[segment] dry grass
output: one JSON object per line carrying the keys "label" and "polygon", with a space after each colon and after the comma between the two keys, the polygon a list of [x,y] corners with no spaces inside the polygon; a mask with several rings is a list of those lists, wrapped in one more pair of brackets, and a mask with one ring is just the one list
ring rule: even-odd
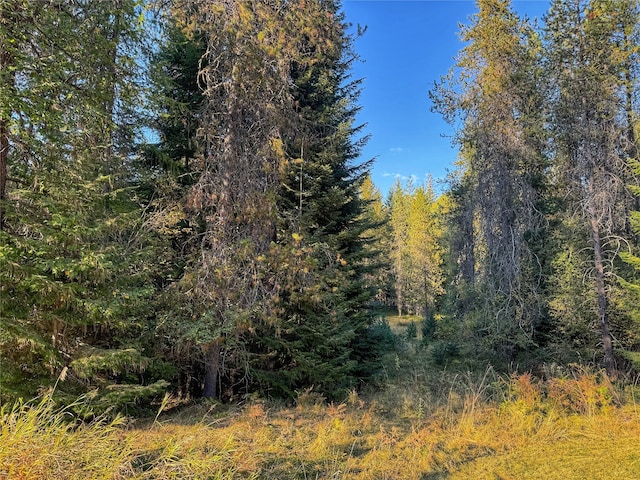
{"label": "dry grass", "polygon": [[[389,360],[386,388],[366,396],[353,391],[341,404],[326,404],[322,397],[309,390],[300,393],[293,407],[255,399],[242,406],[223,406],[213,403],[194,404],[165,414],[160,411],[174,403],[167,396],[156,419],[126,423],[122,418],[114,420],[99,419],[86,424],[73,417],[73,406],[58,410],[48,396],[37,404],[6,406],[0,410],[0,479],[338,479],[539,479],[579,479],[640,478],[640,408],[637,403],[637,385],[620,392],[603,375],[576,367],[563,377],[540,381],[528,375],[501,377],[489,368],[485,372],[457,374],[426,368],[415,352]],[[394,327],[400,329],[407,326],[395,322]]]}
{"label": "dry grass", "polygon": [[423,319],[421,316],[413,315],[405,315],[401,316],[393,315],[386,315],[385,318],[394,334],[401,336],[405,335],[409,324],[414,323],[417,328],[418,340],[422,339],[421,338],[421,326]]}
{"label": "dry grass", "polygon": [[71,409],[56,409],[50,398],[46,397],[38,403],[30,405],[17,404],[10,408],[4,407],[0,410],[0,478],[16,479],[56,479],[113,478],[114,474],[119,474],[125,465],[131,449],[130,441],[122,429],[124,422],[122,418],[112,420],[100,419],[88,424],[75,424]]}
{"label": "dry grass", "polygon": [[126,479],[429,479],[442,478],[561,479],[640,478],[640,409],[633,402],[623,403],[603,376],[579,371],[567,378],[538,382],[526,375],[502,379],[489,371],[478,377],[450,376],[447,398],[428,397],[427,389],[406,385],[403,394],[392,399],[388,394],[362,398],[354,391],[342,404],[327,404],[312,392],[302,392],[294,408],[256,400],[241,407],[223,407],[209,403],[184,408],[179,413],[163,414],[153,422],[124,425],[122,420],[81,424],[69,423],[69,410],[57,411],[47,399],[32,407],[21,405],[2,411],[0,438],[0,478],[20,479],[43,478],[68,479],[83,478]]}

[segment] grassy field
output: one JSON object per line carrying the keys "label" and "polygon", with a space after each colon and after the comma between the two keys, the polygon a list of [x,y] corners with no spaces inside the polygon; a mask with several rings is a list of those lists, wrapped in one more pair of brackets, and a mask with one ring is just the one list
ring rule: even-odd
{"label": "grassy field", "polygon": [[[312,391],[300,392],[294,406],[255,399],[233,407],[207,403],[180,407],[161,412],[155,420],[98,420],[91,423],[74,423],[70,408],[60,411],[46,398],[32,405],[3,406],[0,421],[0,478],[19,479],[446,479],[640,479],[640,402],[635,402],[639,387],[616,387],[598,373],[576,368],[562,377],[538,381],[528,375],[504,377],[489,369],[479,373],[455,373],[426,367],[419,355],[408,349],[403,358],[390,358],[383,387],[370,393],[353,391],[342,403],[328,403]],[[402,328],[401,319],[391,326],[399,332]]]}

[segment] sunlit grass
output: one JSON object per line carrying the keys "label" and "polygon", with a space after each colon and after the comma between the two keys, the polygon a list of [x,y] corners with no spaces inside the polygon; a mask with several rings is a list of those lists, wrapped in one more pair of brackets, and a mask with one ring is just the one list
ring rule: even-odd
{"label": "sunlit grass", "polygon": [[540,381],[528,375],[503,377],[490,370],[476,374],[458,374],[426,370],[399,374],[382,392],[366,395],[352,391],[342,403],[329,404],[312,391],[300,392],[295,406],[255,399],[241,406],[223,406],[213,403],[196,404],[143,421],[134,422],[97,420],[85,424],[75,419],[69,409],[58,410],[48,398],[34,404],[3,408],[0,429],[0,478],[21,479],[103,479],[432,479],[436,478],[569,479],[640,478],[640,411],[632,393],[619,392],[601,374],[578,369],[565,377]]}
{"label": "sunlit grass", "polygon": [[109,478],[116,474],[124,473],[127,467],[127,460],[130,455],[130,439],[124,433],[122,428],[124,421],[121,417],[114,420],[98,419],[90,423],[76,423],[71,408],[57,409],[48,396],[36,403],[30,404],[16,404],[11,407],[4,406],[0,411],[0,478],[17,479]]}
{"label": "sunlit grass", "polygon": [[419,339],[421,336],[421,323],[424,319],[420,316],[416,315],[406,315],[400,316],[393,314],[388,313],[385,318],[394,334],[401,336],[405,335],[408,327],[412,322],[416,325]]}

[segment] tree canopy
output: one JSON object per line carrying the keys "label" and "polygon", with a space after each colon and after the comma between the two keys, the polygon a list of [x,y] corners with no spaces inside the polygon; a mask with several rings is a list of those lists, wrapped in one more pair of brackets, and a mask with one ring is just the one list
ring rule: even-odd
{"label": "tree canopy", "polygon": [[337,0],[221,0],[150,2],[136,0],[43,2],[0,0],[0,397],[2,401],[33,396],[54,384],[63,402],[86,394],[85,416],[120,408],[135,413],[169,390],[184,399],[204,397],[228,402],[252,392],[290,399],[306,388],[335,400],[375,378],[387,353],[407,346],[392,335],[384,316],[420,318],[422,344],[411,322],[410,348],[425,348],[435,363],[531,370],[555,363],[592,362],[612,375],[640,368],[638,213],[640,7],[636,0],[553,0],[542,28],[517,16],[509,0],[477,0],[477,12],[461,30],[462,47],[455,63],[430,92],[435,110],[455,126],[459,159],[445,186],[397,181],[385,198],[369,177],[372,160],[360,158],[367,138],[357,120],[362,79],[352,78],[356,40]]}

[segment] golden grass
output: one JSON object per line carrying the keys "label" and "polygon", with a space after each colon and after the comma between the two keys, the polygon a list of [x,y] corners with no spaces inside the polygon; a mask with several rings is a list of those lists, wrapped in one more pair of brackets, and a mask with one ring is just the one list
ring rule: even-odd
{"label": "golden grass", "polygon": [[354,390],[342,404],[327,404],[311,391],[302,392],[293,408],[256,399],[242,406],[223,406],[211,403],[188,406],[177,412],[161,414],[153,420],[126,423],[123,419],[85,423],[74,420],[70,408],[58,410],[47,397],[38,404],[2,408],[0,417],[0,478],[15,479],[365,479],[571,479],[640,478],[640,409],[632,399],[625,402],[604,376],[577,369],[572,375],[543,382],[526,375],[503,378],[489,370],[480,376],[429,372],[400,375],[384,391],[363,398]]}
{"label": "golden grass", "polygon": [[491,402],[481,399],[482,382],[462,396],[451,393],[451,401],[430,409],[408,399],[382,403],[377,398],[363,399],[353,391],[343,404],[327,404],[307,392],[293,408],[258,401],[227,409],[211,404],[196,405],[153,422],[124,425],[122,420],[75,425],[69,422],[69,410],[56,411],[47,399],[30,407],[20,405],[2,412],[0,436],[0,478],[21,479],[78,479],[82,478],[121,479],[419,479],[447,478],[458,479],[528,479],[640,478],[640,410],[633,403],[620,406],[609,391],[611,386],[595,375],[582,374],[574,378],[537,382],[525,375],[504,381],[504,399]]}
{"label": "golden grass", "polygon": [[624,407],[613,411],[605,415],[581,416],[575,415],[558,419],[545,427],[544,431],[521,440],[516,446],[497,455],[477,458],[462,467],[451,476],[452,479],[481,479],[485,478],[516,479],[627,479],[640,478],[640,427],[638,413],[634,407]]}
{"label": "golden grass", "polygon": [[17,479],[63,479],[110,478],[125,466],[130,448],[130,439],[123,435],[123,418],[113,420],[99,419],[91,423],[75,425],[70,409],[56,409],[48,396],[38,403],[33,405],[17,404],[10,408],[3,407],[0,411],[0,478]]}
{"label": "golden grass", "polygon": [[418,337],[417,338],[419,341],[421,338],[421,326],[423,319],[423,317],[416,315],[405,315],[401,316],[393,315],[387,315],[385,318],[389,325],[393,333],[397,335],[402,336],[406,335],[407,328],[412,321],[416,325]]}

